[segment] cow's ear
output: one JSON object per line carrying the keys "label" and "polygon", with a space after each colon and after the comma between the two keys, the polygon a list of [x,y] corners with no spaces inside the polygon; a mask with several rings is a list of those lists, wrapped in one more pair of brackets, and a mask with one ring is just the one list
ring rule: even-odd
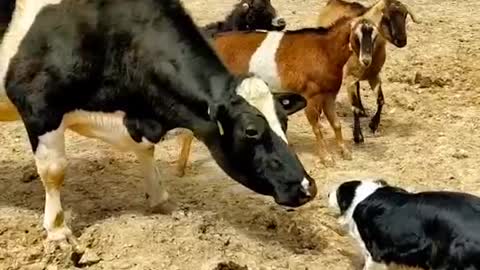
{"label": "cow's ear", "polygon": [[211,121],[215,121],[217,125],[219,133],[223,136],[224,135],[224,131],[223,127],[222,122],[227,122],[228,113],[226,105],[221,103],[213,103],[208,107],[208,111],[207,112],[209,116]]}
{"label": "cow's ear", "polygon": [[281,93],[272,93],[274,97],[280,104],[287,113],[287,115],[290,115],[295,113],[306,107],[307,103],[307,101],[302,95],[295,93],[289,92],[285,92]]}

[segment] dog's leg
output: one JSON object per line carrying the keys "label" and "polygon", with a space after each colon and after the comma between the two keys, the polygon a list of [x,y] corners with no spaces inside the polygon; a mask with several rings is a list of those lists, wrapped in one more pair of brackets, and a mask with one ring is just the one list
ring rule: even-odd
{"label": "dog's leg", "polygon": [[388,266],[382,263],[378,263],[374,261],[370,255],[369,255],[365,257],[365,264],[363,268],[363,270],[388,270]]}

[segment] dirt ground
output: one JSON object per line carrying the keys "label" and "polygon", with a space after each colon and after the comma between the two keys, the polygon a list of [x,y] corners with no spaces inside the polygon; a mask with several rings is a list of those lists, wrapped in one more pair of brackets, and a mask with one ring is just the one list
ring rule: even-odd
{"label": "dirt ground", "polygon": [[[363,263],[350,239],[339,234],[335,219],[327,212],[324,194],[320,193],[313,202],[293,212],[287,212],[273,203],[271,199],[254,194],[228,178],[212,161],[204,146],[195,142],[189,171],[184,178],[173,176],[174,163],[178,150],[177,141],[172,135],[156,149],[157,164],[162,168],[169,191],[180,206],[172,215],[148,215],[142,188],[142,180],[137,162],[132,154],[119,152],[108,145],[67,133],[67,148],[69,166],[62,198],[69,224],[82,243],[89,247],[87,269],[118,269],[213,270],[219,262],[232,261],[253,270],[283,269],[302,270],[327,269],[331,270],[358,269]],[[480,194],[480,136],[480,18],[472,13],[480,8],[480,0],[405,0],[417,13],[423,24],[408,23],[408,45],[402,50],[389,45],[387,62],[383,74],[386,103],[379,134],[373,136],[368,129],[368,119],[361,119],[366,143],[359,146],[350,144],[353,149],[353,161],[343,161],[334,146],[333,133],[325,121],[328,141],[337,161],[334,168],[326,168],[318,164],[315,152],[314,136],[302,112],[290,119],[289,136],[306,168],[316,180],[322,192],[334,184],[349,178],[372,176],[384,178],[395,184],[420,190],[432,189],[465,191]],[[69,253],[50,258],[43,255],[44,232],[41,225],[44,200],[44,193],[40,180],[27,177],[34,163],[23,127],[20,123],[2,124],[0,156],[0,269],[75,269]],[[326,0],[271,0],[292,28],[313,26],[318,9]],[[221,18],[235,1],[215,0],[190,0],[185,3],[200,25]],[[345,137],[352,142],[352,118],[343,88],[337,102]],[[366,88],[362,92],[368,112],[372,116],[375,108],[373,92]],[[424,79],[414,80],[418,72]]]}

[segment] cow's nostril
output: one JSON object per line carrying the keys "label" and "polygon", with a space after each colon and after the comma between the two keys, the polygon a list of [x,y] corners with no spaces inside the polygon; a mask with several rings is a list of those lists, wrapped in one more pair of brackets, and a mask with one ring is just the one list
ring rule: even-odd
{"label": "cow's nostril", "polygon": [[286,22],[285,19],[281,18],[277,18],[279,17],[272,19],[272,25],[276,27],[284,27],[286,26]]}

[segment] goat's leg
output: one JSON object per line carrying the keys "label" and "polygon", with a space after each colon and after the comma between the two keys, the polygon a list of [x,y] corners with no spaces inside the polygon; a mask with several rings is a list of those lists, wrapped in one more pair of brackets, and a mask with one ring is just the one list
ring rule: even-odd
{"label": "goat's leg", "polygon": [[341,151],[343,158],[348,160],[352,160],[352,155],[350,150],[346,146],[343,137],[342,133],[341,124],[336,112],[336,106],[335,102],[336,98],[336,95],[329,95],[325,98],[323,107],[325,115],[330,124],[334,131],[336,139],[336,142]]}
{"label": "goat's leg", "polygon": [[5,121],[16,121],[20,119],[20,117],[14,105],[5,97],[5,100],[1,101],[0,104],[0,121],[4,122]]}
{"label": "goat's leg", "polygon": [[347,91],[350,103],[352,107],[352,112],[354,117],[353,130],[353,138],[355,143],[363,143],[364,141],[364,137],[362,133],[360,122],[361,111],[359,97],[356,93],[356,88],[355,90],[356,83],[358,83],[356,78],[352,76],[348,76],[344,79],[346,80]]}
{"label": "goat's leg", "polygon": [[168,214],[172,212],[175,208],[175,204],[169,199],[169,195],[161,178],[161,175],[159,170],[155,163],[154,154],[155,147],[153,146],[147,148],[134,150],[139,161],[144,178],[144,185],[145,195],[150,207],[151,211],[155,213]]}
{"label": "goat's leg", "polygon": [[380,122],[382,109],[384,104],[384,97],[382,89],[382,84],[381,79],[378,75],[374,78],[369,80],[369,83],[372,89],[376,92],[377,96],[377,110],[375,114],[372,118],[370,124],[369,122],[369,126],[372,132],[375,133],[378,128]]}
{"label": "goat's leg", "polygon": [[177,168],[176,172],[177,176],[181,177],[185,175],[185,172],[188,160],[190,153],[191,147],[194,137],[191,131],[186,131],[185,134],[179,134],[178,138],[181,144],[181,149],[178,160],[177,161]]}
{"label": "goat's leg", "polygon": [[369,256],[365,258],[365,264],[363,268],[363,270],[388,270],[388,266],[387,266],[384,264],[378,263],[374,261],[373,260],[370,256]]}
{"label": "goat's leg", "polygon": [[358,80],[356,83],[356,94],[358,101],[358,103],[360,111],[360,117],[366,117],[368,116],[364,107],[361,98],[360,87],[360,83]]}
{"label": "goat's leg", "polygon": [[323,98],[319,94],[317,97],[309,99],[307,106],[305,109],[305,113],[308,120],[316,137],[318,154],[321,161],[324,165],[330,167],[334,165],[334,161],[332,156],[328,151],[326,145],[321,129],[321,125],[319,121],[320,116],[322,111],[321,110],[321,106],[323,102]]}

